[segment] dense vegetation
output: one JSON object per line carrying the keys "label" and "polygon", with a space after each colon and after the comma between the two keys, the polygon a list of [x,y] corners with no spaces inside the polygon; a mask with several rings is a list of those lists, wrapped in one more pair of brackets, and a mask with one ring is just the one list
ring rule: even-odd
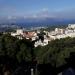
{"label": "dense vegetation", "polygon": [[25,40],[27,39],[20,40],[14,37],[10,36],[10,34],[6,34],[4,35],[0,34],[0,66],[3,68],[6,68],[5,70],[3,69],[3,72],[8,69],[7,68],[7,67],[6,66],[12,67],[10,68],[14,70],[18,65],[24,61],[29,62],[31,62],[32,58],[31,53],[31,41],[29,40]]}
{"label": "dense vegetation", "polygon": [[6,71],[4,70],[8,70],[4,68],[7,66],[9,66],[12,70],[11,69],[12,73],[17,67],[23,63],[25,64],[25,62],[32,64],[33,62],[33,64],[37,63],[38,65],[41,64],[51,64],[52,66],[58,68],[56,67],[62,66],[62,65],[67,63],[65,59],[65,58],[69,58],[71,52],[75,52],[75,38],[71,38],[67,37],[68,38],[57,40],[59,39],[55,40],[54,40],[50,42],[49,43],[48,45],[43,47],[39,46],[36,48],[35,49],[33,45],[34,43],[29,40],[24,39],[20,40],[15,37],[10,36],[10,34],[4,34],[6,35],[0,34],[0,69],[2,70],[0,70],[2,73]]}
{"label": "dense vegetation", "polygon": [[47,46],[42,47],[40,46],[36,48],[35,49],[36,58],[39,64],[40,63],[45,63],[45,64],[49,63],[53,65],[54,66],[58,67],[64,64],[66,64],[66,62],[65,58],[68,58],[69,57],[71,52],[75,52],[75,38],[74,38],[66,37],[68,38],[58,40],[58,39],[50,42]]}

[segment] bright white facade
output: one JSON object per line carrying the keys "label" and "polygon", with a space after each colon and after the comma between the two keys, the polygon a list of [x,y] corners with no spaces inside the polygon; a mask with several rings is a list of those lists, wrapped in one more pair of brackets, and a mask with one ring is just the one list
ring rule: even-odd
{"label": "bright white facade", "polygon": [[11,36],[14,36],[23,34],[23,30],[21,29],[17,29],[15,33],[14,34],[12,31]]}
{"label": "bright white facade", "polygon": [[56,28],[55,29],[55,34],[64,34],[64,29]]}
{"label": "bright white facade", "polygon": [[17,35],[23,34],[23,30],[21,29],[17,29],[16,32]]}
{"label": "bright white facade", "polygon": [[55,30],[48,33],[48,35],[52,41],[53,40],[62,38],[71,37],[75,37],[75,24],[69,24],[67,28],[65,29],[55,28]]}
{"label": "bright white facade", "polygon": [[75,24],[70,24],[69,23],[68,28],[74,28],[75,30]]}
{"label": "bright white facade", "polygon": [[[53,40],[58,39],[69,37],[75,37],[75,24],[69,24],[67,28],[63,29],[57,28],[56,27],[54,31],[47,32],[49,31],[45,31],[43,32],[47,34],[44,35],[44,39],[43,43],[39,38],[40,37],[36,34],[40,33],[40,31],[34,32],[30,32],[24,33],[22,29],[15,30],[17,31],[15,33],[11,33],[11,36],[16,36],[20,39],[22,39],[22,37],[26,38],[27,39],[31,38],[32,41],[34,41],[37,40],[36,42],[35,42],[34,46],[36,47],[40,45],[40,46],[44,46],[47,45],[49,41]],[[47,38],[47,36],[48,36],[48,37]],[[40,40],[38,40],[37,39],[38,39]]]}
{"label": "bright white facade", "polygon": [[35,47],[40,46],[44,46],[48,44],[48,39],[44,39],[43,43],[41,40],[38,40],[37,43],[36,41],[34,45]]}

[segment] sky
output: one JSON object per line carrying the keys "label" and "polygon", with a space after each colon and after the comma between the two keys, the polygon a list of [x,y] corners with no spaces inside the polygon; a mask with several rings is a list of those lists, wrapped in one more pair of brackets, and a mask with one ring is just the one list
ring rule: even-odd
{"label": "sky", "polygon": [[0,19],[4,17],[8,18],[9,19],[14,18],[15,19],[17,17],[32,18],[39,18],[48,17],[63,18],[68,18],[72,19],[75,18],[75,0],[0,0]]}

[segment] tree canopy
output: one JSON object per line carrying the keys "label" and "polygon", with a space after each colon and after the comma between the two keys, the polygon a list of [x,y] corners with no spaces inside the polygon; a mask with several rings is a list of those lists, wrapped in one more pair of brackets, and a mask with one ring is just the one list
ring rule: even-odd
{"label": "tree canopy", "polygon": [[34,49],[37,61],[39,62],[37,63],[41,63],[42,65],[42,63],[46,64],[49,63],[56,67],[58,67],[66,63],[66,62],[65,58],[69,58],[71,52],[75,52],[75,38],[74,38],[67,37],[67,38],[57,40],[59,39],[57,39],[50,42],[49,43],[47,46],[42,47],[40,46]]}
{"label": "tree canopy", "polygon": [[75,52],[75,38],[71,38],[69,37],[62,39],[57,39],[49,42],[49,44],[43,47],[41,46],[37,46],[39,47],[34,48],[34,43],[30,40],[23,39],[21,40],[15,37],[13,37],[9,34],[1,34],[0,37],[0,59],[1,63],[0,61],[0,66],[5,66],[3,65],[7,64],[13,67],[14,69],[17,63],[17,65],[19,64],[23,62],[23,61],[27,62],[31,62],[35,63],[33,62],[37,61],[37,64],[50,64],[55,67],[57,67],[62,66],[62,65],[67,63],[65,59],[65,58],[69,58],[71,52]]}

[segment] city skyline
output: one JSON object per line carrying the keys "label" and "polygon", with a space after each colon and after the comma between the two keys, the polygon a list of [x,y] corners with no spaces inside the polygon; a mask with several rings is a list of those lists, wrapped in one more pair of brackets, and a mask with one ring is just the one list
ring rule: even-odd
{"label": "city skyline", "polygon": [[0,0],[0,19],[4,17],[5,19],[5,17],[9,19],[13,19],[12,18],[16,19],[16,17],[32,18],[44,18],[48,17],[51,18],[64,18],[71,19],[75,19],[75,14],[74,16],[75,10],[75,3],[74,5],[75,1],[75,0],[10,0],[12,1],[8,0]]}

